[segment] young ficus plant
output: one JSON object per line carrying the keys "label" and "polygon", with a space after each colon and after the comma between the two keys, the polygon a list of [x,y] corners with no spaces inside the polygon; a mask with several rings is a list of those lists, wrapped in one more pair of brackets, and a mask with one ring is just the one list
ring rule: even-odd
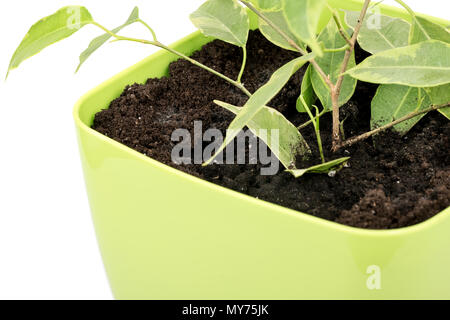
{"label": "young ficus plant", "polygon": [[[135,8],[125,23],[111,30],[96,22],[85,7],[73,6],[63,8],[33,25],[12,57],[7,73],[16,68],[26,59],[36,54],[46,47],[70,36],[86,25],[93,25],[103,30],[104,34],[94,39],[80,57],[80,63],[77,69],[98,49],[109,40],[116,41],[131,41],[160,47],[227,81],[249,97],[243,108],[219,101],[215,103],[237,115],[230,125],[223,144],[205,165],[210,163],[236,136],[245,126],[265,142],[289,172],[298,178],[306,173],[325,173],[339,169],[349,158],[342,158],[326,162],[321,141],[320,119],[323,114],[331,111],[333,124],[331,133],[334,151],[365,139],[390,128],[402,134],[406,133],[429,111],[438,110],[450,120],[450,34],[447,29],[427,19],[417,16],[402,0],[395,0],[404,7],[411,16],[411,24],[406,21],[381,15],[378,26],[374,28],[364,23],[372,1],[365,0],[360,12],[345,12],[345,19],[341,19],[343,14],[328,6],[326,0],[208,0],[189,17],[203,34],[225,41],[242,48],[242,65],[236,78],[232,79],[160,42],[152,28],[139,17],[139,9]],[[298,52],[301,56],[289,62],[276,71],[266,84],[253,93],[249,92],[242,80],[246,70],[247,54],[247,43],[250,27],[249,10],[256,14],[260,31],[269,41],[282,48]],[[358,80],[381,84],[372,102],[371,131],[345,140],[342,134],[344,123],[339,117],[339,108],[347,103],[353,95]],[[296,109],[300,112],[307,112],[310,120],[297,128],[278,111],[268,105],[297,71],[308,63]],[[306,159],[311,157],[311,149],[299,131],[311,123],[314,127],[322,163],[306,169],[295,168],[296,159]],[[148,29],[151,35],[150,40],[127,37],[118,34],[123,28],[134,23],[140,23]],[[372,55],[356,66],[354,49],[357,43]],[[330,21],[318,34],[319,18],[325,10],[330,12]],[[267,134],[273,128],[280,132],[276,140]],[[314,104],[318,98],[322,111]]]}
{"label": "young ficus plant", "polygon": [[[329,7],[332,18],[325,28],[320,32],[318,40],[323,50],[311,59],[302,84],[302,91],[297,104],[298,111],[304,112],[313,105],[317,96],[322,104],[323,110],[316,116],[318,117],[331,110],[333,118],[333,151],[351,145],[389,128],[404,134],[429,111],[438,110],[449,119],[450,84],[449,41],[450,34],[447,29],[424,18],[418,16],[401,0],[396,1],[408,11],[412,19],[412,25],[403,20],[380,15],[380,25],[371,28],[364,20],[370,7],[370,0],[365,0],[360,12],[345,12],[347,29],[337,11]],[[358,80],[381,84],[372,103],[372,112],[371,131],[359,136],[343,141],[341,133],[344,124],[339,118],[339,108],[352,98]],[[289,46],[303,55],[308,53],[304,48],[305,39],[297,36],[301,33],[294,31],[299,27],[293,19],[291,12],[287,12],[290,7],[290,0],[284,0],[278,16],[271,10],[266,10],[255,1],[240,1],[259,16],[259,27],[262,32],[267,25],[271,26],[277,37],[267,31],[262,33],[275,44],[280,45],[278,36],[283,39],[284,47]],[[354,49],[357,41],[363,49],[375,55],[355,66]],[[306,6],[303,15],[318,17],[327,5],[319,0],[315,6]],[[304,125],[312,123],[317,131],[317,122],[312,119]],[[294,1],[298,3],[308,4],[308,1]],[[320,138],[317,140],[321,151]]]}

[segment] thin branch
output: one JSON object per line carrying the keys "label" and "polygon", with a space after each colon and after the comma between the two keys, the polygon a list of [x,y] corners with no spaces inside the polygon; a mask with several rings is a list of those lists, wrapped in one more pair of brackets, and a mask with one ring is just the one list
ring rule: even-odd
{"label": "thin branch", "polygon": [[[292,39],[275,24],[262,13],[251,4],[248,1],[240,0],[239,1],[246,6],[257,15],[271,27],[281,36],[296,50],[302,55],[306,55],[309,53],[303,49]],[[328,87],[330,88],[334,87],[334,85],[329,78],[315,60],[312,57],[309,61],[314,67],[319,74],[323,79]]]}
{"label": "thin branch", "polygon": [[354,50],[354,48],[356,44],[358,35],[361,28],[370,3],[370,0],[365,0],[365,2],[356,26],[355,27],[353,35],[351,39],[350,40],[350,48],[348,48],[344,57],[344,60],[342,64],[340,75],[336,84],[336,91],[338,96],[339,96],[342,85],[344,78],[344,74],[346,71],[352,54]]}
{"label": "thin branch", "polygon": [[247,50],[246,46],[244,46],[242,47],[243,51],[243,59],[241,68],[240,72],[238,76],[237,82],[240,83],[241,83],[242,77],[245,70],[247,59]]}
{"label": "thin branch", "polygon": [[339,52],[347,50],[350,46],[348,45],[346,45],[340,48],[330,49],[325,48],[324,51],[325,52],[330,53],[335,52]]}
{"label": "thin branch", "polygon": [[333,105],[332,113],[333,117],[333,135],[332,133],[333,141],[333,151],[337,150],[341,141],[340,132],[339,107],[339,98],[341,91],[344,78],[344,74],[347,69],[348,65],[356,43],[359,32],[361,28],[368,9],[370,4],[370,0],[365,0],[364,4],[359,17],[357,25],[355,27],[354,32],[350,41],[350,48],[347,49],[345,54],[340,73],[340,75],[335,86],[331,91],[331,98]]}
{"label": "thin branch", "polygon": [[318,108],[314,106],[316,110],[316,117],[314,117],[309,107],[304,99],[302,95],[300,95],[300,99],[307,113],[311,120],[314,127],[315,132],[318,146],[322,162],[322,163],[326,163],[323,151],[322,142],[320,132],[319,118],[320,120]]}
{"label": "thin branch", "polygon": [[261,12],[257,9],[250,3],[248,1],[240,0],[239,1],[247,7],[257,15],[263,20],[278,33],[296,50],[303,55],[307,54],[306,50],[302,49],[300,46],[275,24],[269,19]]}
{"label": "thin branch", "polygon": [[401,0],[394,0],[403,7],[411,16],[411,17],[415,22],[422,32],[426,37],[429,41],[431,39],[427,31],[423,28],[422,24],[418,21],[415,13],[406,3]]}
{"label": "thin branch", "polygon": [[338,30],[342,38],[346,41],[348,45],[351,45],[350,38],[346,36],[346,34],[342,31],[345,29],[339,28]]}
{"label": "thin branch", "polygon": [[249,97],[252,95],[244,86],[243,84],[236,81],[230,78],[199,62],[163,44],[159,42],[157,42],[153,44],[158,47],[162,48],[182,58],[203,69],[225,80],[238,88],[243,92]]}
{"label": "thin branch", "polygon": [[413,17],[415,17],[415,13],[414,12],[406,3],[401,0],[394,0],[399,4]]}
{"label": "thin branch", "polygon": [[[304,123],[297,127],[298,130],[301,130],[305,128],[310,125],[313,121],[312,120],[308,120],[308,121]],[[328,110],[324,109],[315,117],[319,117],[319,118],[324,115],[327,111]]]}
{"label": "thin branch", "polygon": [[137,21],[142,24],[151,32],[153,39],[155,42],[158,41],[156,35],[155,31],[144,21],[140,19],[137,20]]}
{"label": "thin branch", "polygon": [[174,49],[167,46],[163,44],[158,41],[153,41],[120,36],[114,33],[103,26],[96,22],[91,23],[98,27],[116,39],[116,41],[129,41],[152,45],[166,50],[182,58],[203,69],[221,78],[240,89],[243,92],[249,97],[251,96],[251,93],[245,88],[243,84],[236,81],[195,60]]}
{"label": "thin branch", "polygon": [[332,14],[332,16],[338,28],[339,32],[342,37],[347,43],[347,44],[351,46],[351,43],[350,38],[351,38],[347,32],[343,27],[339,17],[335,9],[328,5],[327,5]]}
{"label": "thin branch", "polygon": [[340,144],[339,148],[346,147],[350,146],[356,143],[364,140],[372,136],[390,128],[398,124],[411,119],[419,115],[440,109],[445,108],[450,106],[450,102],[442,105],[432,106],[426,109],[414,112],[411,113],[401,118],[383,126],[355,137],[349,139]]}

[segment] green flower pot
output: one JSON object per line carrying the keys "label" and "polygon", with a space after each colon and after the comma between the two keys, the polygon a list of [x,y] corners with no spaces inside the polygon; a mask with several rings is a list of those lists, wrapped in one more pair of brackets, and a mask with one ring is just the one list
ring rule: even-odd
{"label": "green flower pot", "polygon": [[[431,219],[416,226],[391,231],[375,231],[352,228],[330,222],[250,197],[196,178],[151,159],[89,128],[95,114],[105,107],[123,91],[125,85],[145,82],[147,78],[167,75],[169,63],[178,58],[162,50],[104,83],[87,94],[75,105],[74,114],[88,194],[98,240],[113,293],[117,299],[396,299],[450,299],[450,207]],[[176,43],[173,47],[186,54],[190,54],[211,40],[197,32]],[[335,0],[332,4],[339,8],[360,10],[361,1]],[[382,6],[383,13],[408,18],[402,10]],[[328,20],[324,14],[323,25]]]}

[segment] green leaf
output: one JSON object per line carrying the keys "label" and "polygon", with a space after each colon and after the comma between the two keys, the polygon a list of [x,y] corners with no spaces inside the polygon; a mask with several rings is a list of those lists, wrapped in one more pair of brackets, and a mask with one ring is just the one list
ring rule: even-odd
{"label": "green leaf", "polygon": [[[363,49],[373,54],[383,51],[408,45],[408,37],[410,29],[410,24],[401,19],[389,17],[390,16],[380,15],[379,20],[380,24],[376,26],[372,25],[369,20],[365,20],[363,23],[358,36],[358,42]],[[345,18],[347,24],[354,29],[359,19],[360,12],[346,11]]]}
{"label": "green leaf", "polygon": [[414,44],[433,39],[442,41],[450,44],[450,33],[443,27],[426,19],[419,16],[413,16],[413,22],[409,38],[409,43]]}
{"label": "green leaf", "polygon": [[307,168],[308,169],[300,169],[286,170],[289,172],[294,175],[295,178],[298,178],[302,176],[307,173],[328,173],[331,171],[336,171],[340,170],[343,166],[350,158],[348,157],[344,157],[321,164]]}
{"label": "green leaf", "polygon": [[32,26],[15,52],[10,62],[7,77],[11,70],[16,68],[25,60],[35,55],[48,46],[68,37],[76,32],[84,26],[93,22],[93,18],[89,12],[85,7],[77,6],[69,6],[61,9],[52,15],[49,16],[42,19]]}
{"label": "green leaf", "polygon": [[[431,105],[431,101],[424,89],[392,84],[379,86],[375,96],[372,101],[371,108],[371,128],[372,130],[392,122],[413,112],[422,110],[427,108]],[[423,114],[416,117],[398,124],[393,127],[394,130],[401,134],[405,134],[426,114]]]}
{"label": "green leaf", "polygon": [[[323,56],[315,59],[316,61],[325,73],[325,74],[330,75],[330,80],[334,83],[336,83],[341,71],[343,60],[345,55],[345,51],[338,51],[336,52],[325,52]],[[332,19],[319,36],[319,41],[323,42],[326,48],[333,49],[340,48],[346,45],[346,41],[341,36],[334,21]],[[330,91],[324,80],[314,67],[311,73],[312,84],[315,92],[326,110],[332,110],[332,103]],[[344,76],[344,78],[339,99],[339,107],[344,104],[352,97],[356,87],[357,81],[353,78],[349,76]],[[354,53],[353,52],[347,67],[351,68],[356,65]]]}
{"label": "green leaf", "polygon": [[442,114],[448,119],[450,120],[450,107],[447,107],[445,108],[437,110]]}
{"label": "green leaf", "polygon": [[445,84],[450,82],[450,45],[441,41],[433,40],[423,42],[405,47],[388,50],[374,55],[368,58],[354,68],[347,71],[346,73],[359,80],[374,83],[391,84],[398,84],[417,87],[431,87]]}
{"label": "green leaf", "polygon": [[296,35],[296,38],[307,44],[317,55],[321,56],[323,53],[321,48],[316,38],[316,34],[321,14],[325,7],[326,0],[282,0],[283,6],[283,12],[290,28],[293,34]]}
{"label": "green leaf", "polygon": [[208,0],[196,11],[189,16],[192,22],[204,35],[214,37],[237,46],[243,47],[247,44],[249,30],[250,26],[247,11],[234,0]]}
{"label": "green leaf", "polygon": [[[106,33],[91,41],[87,49],[81,53],[79,59],[80,61],[76,71],[77,72],[85,61],[98,49],[109,40],[112,36]],[[122,30],[123,28],[136,22],[139,20],[139,11],[138,7],[135,7],[126,22],[122,25],[112,30],[113,33],[116,34]]]}
{"label": "green leaf", "polygon": [[[425,90],[429,96],[433,105],[443,105],[450,102],[450,84],[428,88],[425,88]],[[448,118],[450,121],[450,107],[446,108],[440,109],[438,111]]]}
{"label": "green leaf", "polygon": [[295,72],[299,70],[307,61],[313,57],[313,53],[297,58],[289,62],[275,72],[266,84],[261,87],[252,95],[244,106],[241,112],[237,115],[228,128],[226,137],[224,142],[214,156],[205,163],[206,166],[213,161],[213,160],[236,136],[261,109],[267,105],[286,84]]}
{"label": "green leaf", "polygon": [[[287,169],[295,163],[295,157],[298,153],[303,154],[310,154],[311,152],[307,143],[296,127],[279,112],[272,108],[264,106],[247,124],[250,131],[264,141],[274,154]],[[215,103],[237,115],[241,112],[243,108],[238,107],[219,101],[215,101]],[[272,135],[275,131],[272,130],[278,130],[278,135],[273,137]]]}
{"label": "green leaf", "polygon": [[306,112],[305,108],[302,102],[301,101],[301,96],[305,100],[306,104],[310,107],[314,104],[317,99],[317,97],[314,91],[311,80],[312,65],[309,65],[303,77],[302,83],[301,86],[301,94],[297,101],[296,107],[298,112]]}
{"label": "green leaf", "polygon": [[251,0],[250,2],[258,9],[264,11],[279,11],[281,8],[281,1],[279,0]]}
{"label": "green leaf", "polygon": [[[419,16],[413,16],[413,25],[411,29],[409,40],[411,44],[417,43],[431,39],[438,40],[443,42],[450,43],[450,32],[445,28],[437,24]],[[433,105],[441,105],[446,103],[450,101],[450,84],[445,84],[447,85],[438,86],[425,89],[431,100]],[[437,110],[441,113],[449,119],[450,119],[450,108],[445,108]]]}
{"label": "green leaf", "polygon": [[[276,31],[262,19],[258,17],[259,29],[264,36],[270,41],[276,45],[285,49],[289,50],[298,51]],[[296,42],[296,44],[302,48],[306,47],[296,37],[290,30],[284,15],[282,11],[277,11],[269,12],[262,12],[266,17],[284,32],[288,37]]]}
{"label": "green leaf", "polygon": [[432,104],[435,105],[441,105],[450,102],[450,84],[445,84],[445,85],[428,88],[425,88],[426,93],[427,92],[431,99]]}

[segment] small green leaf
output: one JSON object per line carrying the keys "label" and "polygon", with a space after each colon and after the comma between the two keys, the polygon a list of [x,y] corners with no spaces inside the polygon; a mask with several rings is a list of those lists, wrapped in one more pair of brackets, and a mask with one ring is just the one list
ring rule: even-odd
{"label": "small green leaf", "polygon": [[409,38],[409,43],[414,44],[432,39],[437,40],[444,41],[442,42],[450,43],[450,33],[443,27],[426,19],[419,16],[413,17],[413,22]]}
{"label": "small green leaf", "polygon": [[250,2],[258,9],[264,11],[279,11],[281,8],[281,1],[279,0],[251,0]]}
{"label": "small green leaf", "polygon": [[445,84],[450,82],[450,48],[450,44],[435,40],[429,40],[424,42],[405,47],[388,50],[376,54],[368,58],[357,66],[347,71],[346,73],[359,80],[374,83],[389,84],[398,84],[417,87],[431,87]]}
{"label": "small green leaf", "polygon": [[320,56],[323,54],[322,50],[316,38],[316,34],[321,14],[325,7],[326,0],[282,0],[283,6],[283,12],[287,22],[293,34],[296,35],[296,38],[305,43],[311,48],[313,52]]}
{"label": "small green leaf", "polygon": [[431,99],[432,104],[435,105],[441,105],[450,102],[450,83],[441,86],[431,87],[429,88],[425,88],[426,93],[427,92]]}
{"label": "small green leaf", "polygon": [[344,157],[321,164],[307,168],[308,169],[300,169],[286,170],[289,172],[294,175],[295,178],[298,178],[302,176],[307,173],[320,173],[318,174],[328,173],[332,171],[336,171],[340,170],[343,166],[350,158],[348,157]]}
{"label": "small green leaf", "polygon": [[66,38],[72,35],[84,26],[93,22],[93,18],[89,12],[85,7],[77,6],[69,6],[61,9],[52,15],[49,16],[42,19],[32,26],[15,52],[10,62],[7,77],[11,70],[16,68],[25,60],[35,55],[48,46]]}
{"label": "small green leaf", "polygon": [[[429,96],[433,105],[443,105],[450,102],[450,84],[428,88],[425,88],[425,90]],[[448,118],[450,121],[450,107],[446,108],[440,109],[438,111]]]}
{"label": "small green leaf", "polygon": [[249,30],[250,26],[247,11],[234,0],[208,0],[196,11],[189,16],[192,22],[204,35],[214,37],[237,46],[243,47],[247,44]]}
{"label": "small green leaf", "polygon": [[[431,39],[438,40],[443,42],[450,43],[450,32],[445,28],[437,24],[419,16],[413,16],[413,25],[411,29],[409,40],[411,44],[417,43]],[[425,89],[431,100],[433,105],[439,105],[444,104],[450,101],[450,84],[445,84],[447,85],[438,86]],[[441,113],[449,119],[450,119],[450,108],[445,108],[437,110]]]}
{"label": "small green leaf", "polygon": [[447,107],[445,108],[437,110],[442,114],[448,119],[450,120],[450,107]]}
{"label": "small green leaf", "polygon": [[[259,25],[259,29],[264,36],[270,41],[276,45],[285,49],[290,50],[297,51],[290,43],[262,19],[258,18]],[[302,48],[306,47],[296,37],[290,30],[284,15],[282,11],[268,11],[263,13],[267,18],[283,31],[288,37],[296,42],[296,44]]]}
{"label": "small green leaf", "polygon": [[248,123],[259,111],[267,105],[286,84],[295,72],[299,70],[306,62],[314,56],[313,54],[308,54],[308,55],[297,58],[289,62],[275,72],[266,84],[261,87],[252,95],[239,113],[231,123],[228,128],[226,137],[224,142],[214,156],[204,164],[207,165],[212,162],[215,157],[225,148]]}
{"label": "small green leaf", "polygon": [[297,101],[296,107],[298,112],[306,112],[305,108],[302,102],[301,101],[301,96],[305,100],[306,104],[310,107],[314,104],[317,99],[317,97],[314,91],[311,80],[312,65],[309,65],[303,77],[302,83],[301,86],[301,94]]}
{"label": "small green leaf", "polygon": [[[380,85],[376,94],[372,101],[371,108],[371,128],[372,130],[392,122],[413,112],[425,109],[431,105],[431,101],[424,89],[392,84]],[[423,114],[416,117],[398,124],[392,128],[400,134],[405,134],[426,114]]]}
{"label": "small green leaf", "polygon": [[[358,43],[360,44],[361,48],[373,54],[383,51],[408,45],[408,37],[410,30],[410,24],[401,19],[389,17],[390,16],[380,15],[379,20],[380,25],[372,25],[371,21],[365,20],[363,23],[358,36]],[[347,24],[354,29],[358,21],[360,13],[352,11],[346,11],[345,18]]]}
{"label": "small green leaf", "polygon": [[[247,123],[247,127],[257,136],[266,143],[269,148],[285,167],[288,168],[294,164],[296,155],[299,154],[306,155],[311,153],[308,144],[294,125],[284,117],[281,113],[274,109],[269,107],[264,107]],[[215,103],[237,115],[242,112],[242,108],[238,107],[219,101],[215,101]],[[273,136],[273,132],[277,132],[277,136]]]}
{"label": "small green leaf", "polygon": [[[91,41],[87,49],[81,53],[79,59],[80,61],[76,71],[77,72],[85,61],[98,49],[109,40],[112,36],[106,33]],[[112,30],[113,33],[116,34],[122,30],[123,28],[136,22],[139,20],[139,10],[136,6],[127,20],[124,24]]]}
{"label": "small green leaf", "polygon": [[[345,51],[340,51],[336,52],[325,52],[323,56],[316,59],[316,61],[325,73],[325,74],[330,75],[330,80],[335,84],[340,74],[342,65],[345,54]],[[346,45],[346,41],[341,36],[334,21],[332,19],[319,36],[319,41],[323,42],[326,48],[333,49],[340,48]],[[326,110],[332,110],[332,103],[330,90],[323,79],[314,67],[311,73],[312,84],[315,92]],[[352,97],[356,87],[357,81],[353,78],[345,75],[339,98],[339,107],[344,104]],[[356,65],[354,53],[353,52],[347,67],[351,68]]]}

